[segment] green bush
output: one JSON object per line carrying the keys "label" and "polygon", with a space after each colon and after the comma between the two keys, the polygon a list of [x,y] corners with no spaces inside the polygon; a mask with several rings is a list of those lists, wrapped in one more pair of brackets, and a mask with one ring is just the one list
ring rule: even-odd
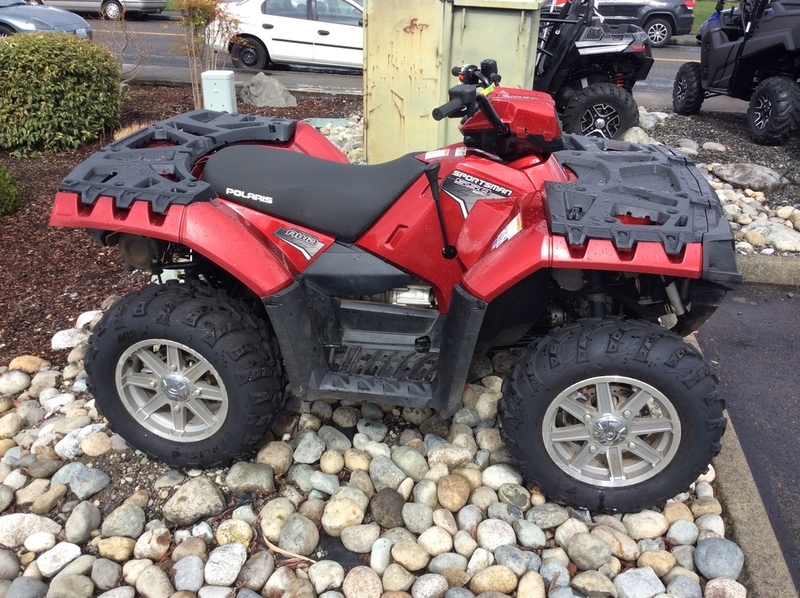
{"label": "green bush", "polygon": [[17,155],[28,155],[45,151],[59,151],[75,148],[98,135],[103,130],[114,126],[119,122],[120,108],[119,88],[120,76],[118,64],[112,54],[87,40],[68,34],[33,33],[12,36],[0,40],[0,148],[11,150]]}
{"label": "green bush", "polygon": [[19,194],[18,187],[10,172],[9,172],[0,164],[0,216],[10,214],[16,211],[18,206]]}

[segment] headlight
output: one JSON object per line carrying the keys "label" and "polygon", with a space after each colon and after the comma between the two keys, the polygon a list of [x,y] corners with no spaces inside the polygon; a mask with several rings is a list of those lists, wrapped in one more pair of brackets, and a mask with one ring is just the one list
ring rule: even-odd
{"label": "headlight", "polygon": [[31,28],[37,31],[48,30],[53,30],[54,28],[52,25],[39,19],[35,18],[28,19],[26,24]]}

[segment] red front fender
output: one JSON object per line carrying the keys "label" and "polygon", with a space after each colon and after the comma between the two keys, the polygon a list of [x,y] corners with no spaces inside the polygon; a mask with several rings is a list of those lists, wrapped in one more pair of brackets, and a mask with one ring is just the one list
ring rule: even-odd
{"label": "red front fender", "polygon": [[152,213],[147,202],[135,202],[129,210],[116,209],[110,197],[101,197],[92,205],[82,205],[78,193],[57,192],[49,224],[53,226],[103,230],[141,235],[182,244],[198,252],[232,274],[260,297],[271,295],[292,283],[292,275],[268,249],[260,232],[230,208],[217,201],[195,202],[185,206],[171,205],[164,214]]}
{"label": "red front fender", "polygon": [[549,235],[546,224],[540,226],[526,229],[480,259],[463,277],[462,286],[479,299],[489,302],[531,274],[544,268],[558,268],[658,274],[696,279],[702,277],[703,265],[703,250],[700,243],[688,243],[682,252],[676,255],[668,255],[661,244],[652,242],[640,242],[630,251],[617,250],[610,240],[591,239],[584,246],[570,247],[564,237]]}

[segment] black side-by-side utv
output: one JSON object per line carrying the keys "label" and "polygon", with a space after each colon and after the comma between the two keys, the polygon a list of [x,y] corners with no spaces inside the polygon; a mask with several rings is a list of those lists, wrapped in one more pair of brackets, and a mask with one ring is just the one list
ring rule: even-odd
{"label": "black side-by-side utv", "polygon": [[673,90],[673,107],[678,114],[693,115],[699,112],[705,98],[723,95],[749,101],[748,124],[752,140],[761,145],[781,145],[796,133],[800,122],[800,0],[775,1],[765,0],[742,0],[737,8],[724,9],[724,0],[719,0],[714,14],[701,28],[698,38],[701,43],[701,63],[691,62],[683,64],[676,75]]}

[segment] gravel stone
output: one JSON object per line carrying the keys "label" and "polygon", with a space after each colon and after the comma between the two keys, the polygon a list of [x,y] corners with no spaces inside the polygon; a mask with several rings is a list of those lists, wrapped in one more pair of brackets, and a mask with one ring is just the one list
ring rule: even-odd
{"label": "gravel stone", "polygon": [[532,507],[525,515],[525,519],[532,522],[542,529],[545,530],[556,528],[570,517],[566,509],[554,503],[545,503]]}
{"label": "gravel stone", "polygon": [[204,568],[204,572],[205,582],[210,585],[229,586],[235,582],[240,571],[247,559],[247,551],[243,544],[233,543],[215,548],[210,554]]}
{"label": "gravel stone", "polygon": [[[344,580],[342,586],[343,592],[346,598],[380,598],[383,591],[381,579],[370,567],[359,566],[350,570]],[[336,412],[334,412],[334,419],[336,416]]]}
{"label": "gravel stone", "polygon": [[[281,531],[278,542],[278,546],[284,550],[297,554],[308,556],[316,547],[319,542],[319,533],[315,524],[308,518],[298,513],[294,513],[288,517]],[[217,585],[230,585],[228,584],[214,584]],[[240,568],[244,562],[243,558]]]}
{"label": "gravel stone", "polygon": [[630,569],[614,577],[613,584],[617,591],[618,598],[651,598],[667,590],[664,585],[651,568],[647,567],[642,569]]}
{"label": "gravel stone", "polygon": [[206,477],[198,477],[189,480],[178,489],[165,504],[162,511],[166,520],[177,525],[185,526],[190,525],[204,517],[220,515],[226,507],[226,502],[222,493],[216,484]]}
{"label": "gravel stone", "polygon": [[727,539],[712,537],[698,542],[695,553],[695,563],[698,570],[707,580],[723,577],[735,580],[739,577],[744,564],[744,554],[739,546]]}
{"label": "gravel stone", "polygon": [[415,534],[421,534],[433,525],[433,510],[426,504],[414,502],[415,503],[404,503],[402,507],[402,516],[405,527]]}

